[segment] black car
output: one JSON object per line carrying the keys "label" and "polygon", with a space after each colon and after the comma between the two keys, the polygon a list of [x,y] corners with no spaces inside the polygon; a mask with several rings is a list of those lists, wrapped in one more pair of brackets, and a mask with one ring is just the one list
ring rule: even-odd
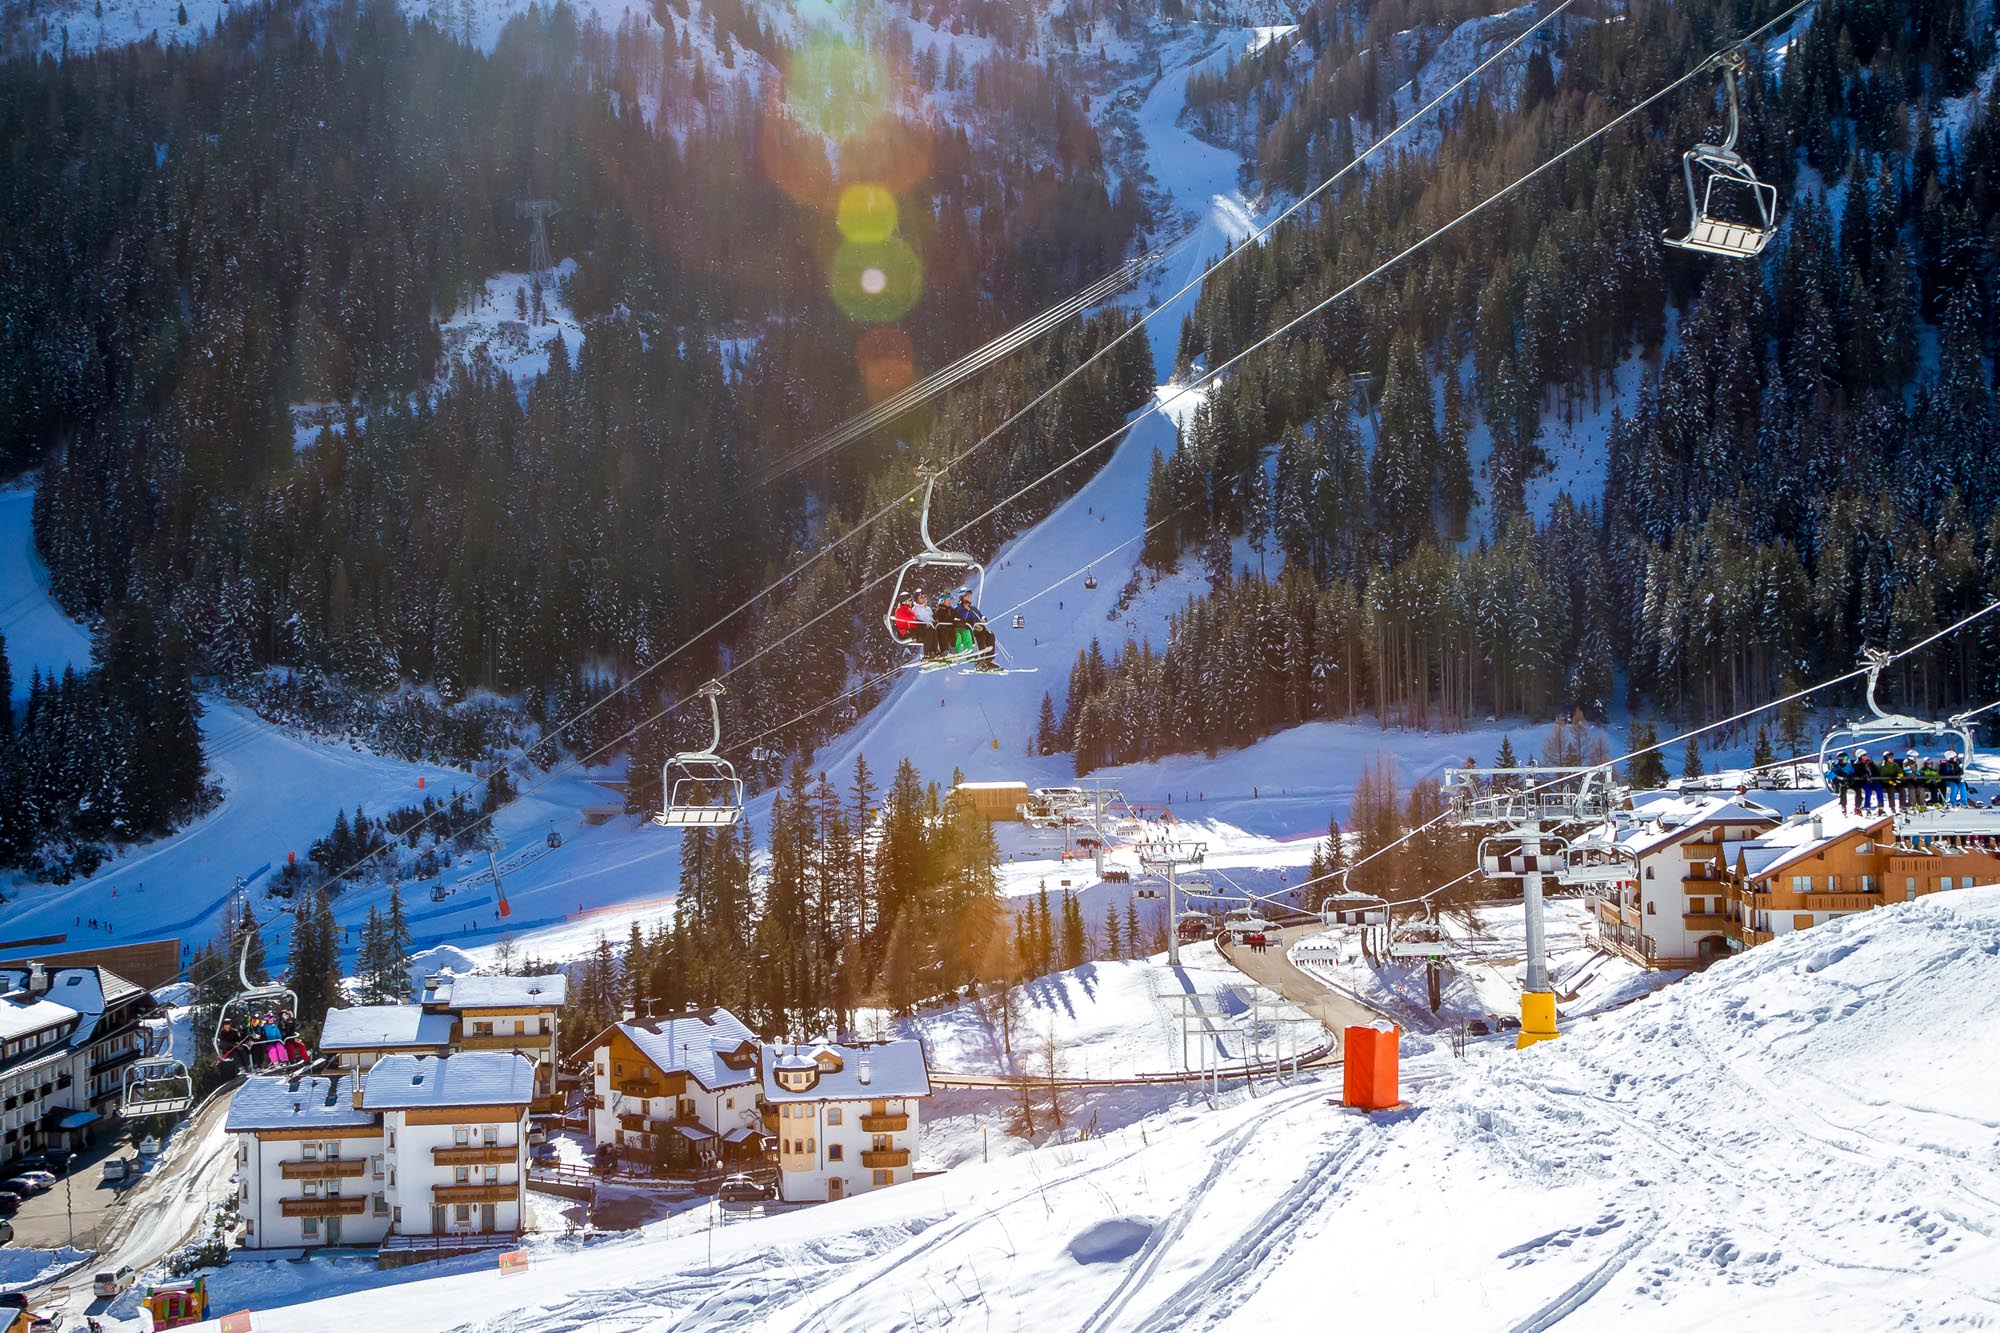
{"label": "black car", "polygon": [[10,1189],[0,1188],[0,1214],[11,1214],[18,1209],[22,1201],[22,1195]]}
{"label": "black car", "polygon": [[23,1159],[20,1169],[41,1169],[60,1176],[66,1173],[70,1166],[76,1159],[76,1154],[70,1151],[61,1149],[50,1149]]}

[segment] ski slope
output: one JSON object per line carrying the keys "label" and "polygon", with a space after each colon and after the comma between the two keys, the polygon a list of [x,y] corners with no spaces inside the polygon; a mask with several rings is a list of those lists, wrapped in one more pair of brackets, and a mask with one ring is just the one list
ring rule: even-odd
{"label": "ski slope", "polygon": [[33,487],[26,484],[0,490],[0,634],[5,636],[7,661],[11,674],[11,694],[16,713],[27,698],[33,671],[59,676],[66,666],[86,671],[91,661],[88,631],[68,618],[49,596],[47,571],[36,551],[32,532]]}
{"label": "ski slope", "polygon": [[1366,1117],[1335,1108],[1336,1085],[1313,1081],[1164,1111],[1095,1139],[1008,1157],[842,1202],[706,1231],[684,1219],[585,1250],[555,1235],[531,1240],[532,1277],[467,1273],[273,1310],[267,1325],[297,1333],[341,1333],[363,1323],[410,1333],[475,1328],[547,1333],[594,1327],[659,1330],[802,1328],[1272,1329],[1301,1327],[1307,1312],[1338,1312],[1343,1323],[1404,1328],[1864,1330],[1986,1326],[2000,1297],[1999,1044],[1966,1041],[1968,1015],[2000,1013],[2000,889],[1979,889],[1876,910],[1783,938],[1525,1053],[1504,1040],[1475,1043],[1464,1060],[1409,1042],[1401,1113]]}

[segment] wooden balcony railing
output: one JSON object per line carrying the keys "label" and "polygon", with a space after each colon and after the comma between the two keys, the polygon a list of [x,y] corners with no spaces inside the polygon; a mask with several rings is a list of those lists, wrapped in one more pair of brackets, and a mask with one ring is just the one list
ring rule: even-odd
{"label": "wooden balcony railing", "polygon": [[434,1202],[441,1204],[477,1204],[507,1202],[516,1199],[520,1187],[514,1184],[481,1184],[437,1185],[432,1188]]}
{"label": "wooden balcony railing", "polygon": [[283,1217],[314,1218],[337,1216],[360,1216],[368,1209],[369,1197],[365,1195],[353,1195],[312,1198],[281,1198],[280,1211]]}
{"label": "wooden balcony railing", "polygon": [[552,1033],[503,1034],[467,1034],[459,1038],[457,1044],[464,1050],[505,1050],[518,1049],[524,1051],[546,1049],[552,1044]]}
{"label": "wooden balcony railing", "polygon": [[896,1168],[909,1166],[910,1152],[906,1149],[890,1149],[892,1150],[874,1151],[864,1150],[861,1154],[862,1165],[866,1168]]}
{"label": "wooden balcony railing", "polygon": [[368,1159],[360,1157],[347,1158],[335,1158],[310,1161],[301,1160],[280,1162],[280,1179],[293,1180],[302,1179],[359,1178],[368,1171]]}
{"label": "wooden balcony railing", "polygon": [[510,1145],[470,1145],[466,1146],[437,1146],[433,1148],[433,1163],[440,1166],[477,1165],[503,1165],[516,1163],[519,1159],[519,1149]]}
{"label": "wooden balcony railing", "polygon": [[909,1127],[909,1117],[905,1112],[896,1114],[864,1114],[860,1119],[860,1129],[866,1133],[889,1133],[906,1131]]}
{"label": "wooden balcony railing", "polygon": [[1726,914],[1689,912],[1683,914],[1684,927],[1689,930],[1726,930],[1732,920]]}

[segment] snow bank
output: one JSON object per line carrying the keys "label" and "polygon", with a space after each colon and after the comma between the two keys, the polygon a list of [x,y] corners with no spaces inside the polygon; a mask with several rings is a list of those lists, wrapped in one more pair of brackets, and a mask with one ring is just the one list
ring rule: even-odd
{"label": "snow bank", "polygon": [[66,1246],[52,1249],[25,1249],[10,1247],[0,1248],[0,1291],[24,1290],[55,1276],[60,1272],[89,1258],[92,1252]]}

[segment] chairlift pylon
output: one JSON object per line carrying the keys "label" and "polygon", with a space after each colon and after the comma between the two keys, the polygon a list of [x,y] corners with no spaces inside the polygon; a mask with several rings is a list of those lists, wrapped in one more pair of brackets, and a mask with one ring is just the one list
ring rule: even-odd
{"label": "chairlift pylon", "polygon": [[[1777,191],[1774,185],[1761,181],[1747,161],[1736,151],[1740,117],[1739,78],[1746,70],[1742,51],[1733,49],[1718,56],[1728,107],[1728,133],[1722,145],[1700,144],[1683,154],[1683,173],[1691,216],[1685,236],[1663,235],[1664,242],[1673,247],[1721,257],[1744,259],[1757,257],[1777,232]],[[1746,194],[1753,217],[1726,217],[1723,207],[1730,202],[1740,203]]]}
{"label": "chairlift pylon", "polygon": [[138,1059],[126,1067],[123,1075],[118,1112],[122,1118],[133,1119],[186,1112],[194,1103],[193,1079],[186,1064],[172,1055],[173,1039],[171,1020],[161,1018],[141,1019],[142,1048]]}
{"label": "chairlift pylon", "polygon": [[1857,751],[1872,756],[1878,747],[1899,752],[1916,741],[1928,746],[1943,744],[1956,750],[1967,771],[1976,753],[1975,727],[1967,716],[1955,715],[1942,722],[1890,713],[1880,705],[1876,695],[1881,673],[1893,662],[1895,655],[1885,650],[1863,649],[1863,664],[1867,674],[1866,701],[1870,716],[1839,724],[1827,732],[1820,747],[1819,761],[1822,778],[1829,790],[1838,790],[1834,764],[1841,753]]}
{"label": "chairlift pylon", "polygon": [[702,750],[675,753],[662,768],[662,811],[653,817],[653,823],[669,827],[718,827],[734,825],[742,815],[743,783],[730,763],[718,755],[721,738],[719,701],[724,691],[719,681],[710,680],[697,693],[709,701],[712,725],[711,743]]}

